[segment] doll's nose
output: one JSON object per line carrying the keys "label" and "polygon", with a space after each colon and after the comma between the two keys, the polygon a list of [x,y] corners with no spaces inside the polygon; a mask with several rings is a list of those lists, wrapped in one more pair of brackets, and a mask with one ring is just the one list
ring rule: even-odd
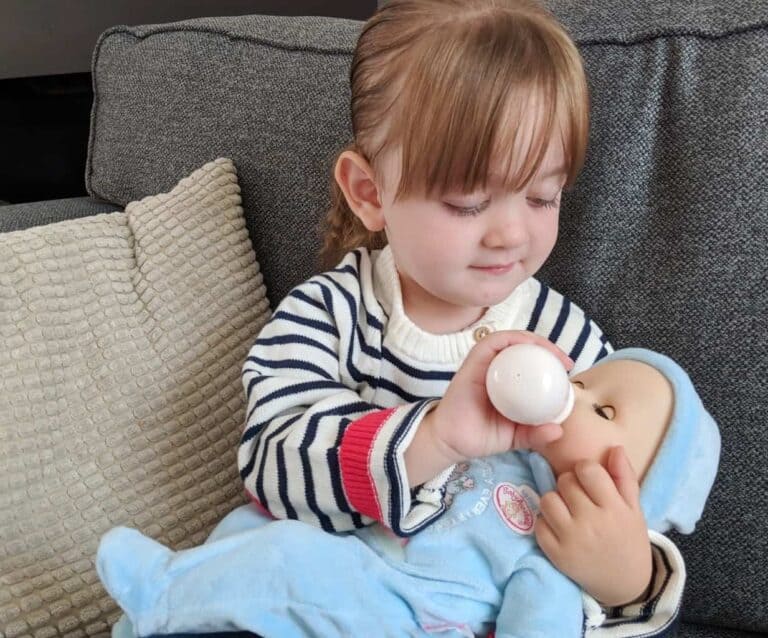
{"label": "doll's nose", "polygon": [[582,385],[578,382],[571,381],[571,386],[573,390],[574,394],[574,401],[577,405],[583,402],[588,402],[587,394],[585,390]]}

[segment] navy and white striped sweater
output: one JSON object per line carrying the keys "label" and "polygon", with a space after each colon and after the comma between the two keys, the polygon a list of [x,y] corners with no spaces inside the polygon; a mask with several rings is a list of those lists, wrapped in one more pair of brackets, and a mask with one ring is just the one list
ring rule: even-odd
{"label": "navy and white striped sweater", "polygon": [[567,299],[532,278],[520,285],[505,301],[489,309],[479,322],[458,333],[439,335],[427,333],[411,322],[403,311],[398,278],[390,249],[370,253],[360,249],[349,254],[336,269],[316,276],[294,289],[282,302],[252,348],[242,371],[247,400],[247,421],[238,456],[241,475],[248,493],[278,518],[296,518],[329,531],[351,530],[379,520],[402,536],[419,530],[443,512],[440,504],[422,503],[410,494],[402,455],[426,410],[441,395],[474,343],[477,328],[531,330],[547,337],[575,359],[577,371],[588,367],[611,350],[600,329]]}
{"label": "navy and white striped sweater", "polygon": [[[439,517],[445,509],[434,488],[410,491],[402,456],[426,411],[444,393],[452,377],[476,341],[478,328],[528,330],[546,337],[575,359],[575,372],[585,369],[613,350],[598,326],[565,297],[530,277],[505,300],[492,308],[475,324],[458,333],[435,335],[418,328],[404,313],[399,281],[390,248],[379,251],[356,250],[348,254],[334,270],[317,275],[297,287],[283,300],[253,346],[242,370],[247,402],[246,425],[237,456],[240,472],[248,494],[277,518],[299,519],[329,531],[346,531],[379,521],[403,537],[413,534]],[[682,589],[669,587],[663,573],[649,602],[633,609],[625,620],[620,610],[614,612],[618,626],[599,628],[609,636],[663,635],[656,632],[676,616]],[[671,573],[685,574],[682,559],[671,542],[656,549]]]}

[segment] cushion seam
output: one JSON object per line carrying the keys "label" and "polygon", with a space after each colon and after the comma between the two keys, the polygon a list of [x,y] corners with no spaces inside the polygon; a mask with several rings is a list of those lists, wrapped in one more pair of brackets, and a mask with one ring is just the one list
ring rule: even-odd
{"label": "cushion seam", "polygon": [[662,39],[684,38],[688,37],[706,40],[718,40],[751,32],[762,30],[768,27],[768,22],[759,22],[716,32],[707,32],[703,30],[689,29],[678,29],[651,31],[645,33],[631,35],[624,37],[602,37],[574,38],[577,45],[581,47],[600,45],[632,46]]}
{"label": "cushion seam", "polygon": [[338,55],[351,56],[353,52],[349,49],[334,48],[322,49],[317,47],[297,46],[290,46],[265,39],[233,34],[219,29],[203,27],[176,26],[162,27],[155,29],[150,33],[140,35],[130,28],[124,25],[118,25],[103,32],[99,37],[93,52],[91,65],[92,75],[93,102],[91,112],[91,122],[88,145],[85,180],[86,190],[90,195],[105,200],[109,200],[106,196],[95,189],[93,183],[93,153],[98,125],[99,95],[97,66],[100,58],[101,48],[107,39],[116,34],[126,34],[138,41],[157,35],[179,32],[200,33],[224,36],[231,40],[249,42],[287,51],[314,53],[321,55]]}

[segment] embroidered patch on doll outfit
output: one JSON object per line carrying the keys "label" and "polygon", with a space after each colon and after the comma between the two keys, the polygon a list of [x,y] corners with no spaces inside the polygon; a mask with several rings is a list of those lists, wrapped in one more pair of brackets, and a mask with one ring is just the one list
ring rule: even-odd
{"label": "embroidered patch on doll outfit", "polygon": [[[492,465],[482,459],[474,459],[471,463],[463,462],[456,465],[440,489],[440,497],[446,508],[445,514],[422,532],[426,534],[443,532],[483,514],[487,509],[492,498],[492,491],[495,484]],[[419,498],[423,498],[422,492]]]}
{"label": "embroidered patch on doll outfit", "polygon": [[530,487],[526,485],[517,486],[507,482],[503,482],[497,485],[493,493],[493,503],[500,517],[509,528],[522,535],[529,535],[533,533],[535,521],[539,508],[539,498],[537,493]]}

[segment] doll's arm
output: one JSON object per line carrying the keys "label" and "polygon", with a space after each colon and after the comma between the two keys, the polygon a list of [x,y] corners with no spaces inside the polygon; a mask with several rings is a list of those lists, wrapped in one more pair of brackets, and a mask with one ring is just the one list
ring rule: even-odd
{"label": "doll's arm", "polygon": [[577,638],[582,636],[583,615],[581,593],[577,585],[556,569],[547,558],[535,552],[522,558],[506,586],[500,611],[496,623],[495,638],[524,638],[536,636],[556,636],[560,638]]}

